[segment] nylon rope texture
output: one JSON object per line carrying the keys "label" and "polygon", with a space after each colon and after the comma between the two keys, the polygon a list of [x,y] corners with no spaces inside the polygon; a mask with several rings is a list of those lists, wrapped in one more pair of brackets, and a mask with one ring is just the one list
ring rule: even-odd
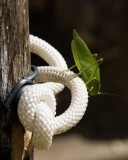
{"label": "nylon rope texture", "polygon": [[[39,74],[35,81],[35,84],[30,86],[26,86],[24,91],[20,98],[18,105],[18,115],[21,122],[24,127],[28,130],[33,133],[32,140],[33,146],[38,149],[44,150],[49,149],[52,143],[53,136],[64,132],[75,126],[82,118],[86,110],[88,102],[88,94],[86,86],[81,78],[77,77],[73,79],[71,78],[76,74],[70,71],[63,71],[68,69],[67,65],[64,59],[60,53],[53,47],[45,41],[34,36],[30,34],[30,47],[31,51],[40,57],[47,62],[51,66],[44,66],[38,67],[39,71]],[[63,90],[64,86],[66,86],[70,89],[71,93],[71,101],[70,105],[66,111],[62,114],[56,117],[56,100],[55,95]]]}

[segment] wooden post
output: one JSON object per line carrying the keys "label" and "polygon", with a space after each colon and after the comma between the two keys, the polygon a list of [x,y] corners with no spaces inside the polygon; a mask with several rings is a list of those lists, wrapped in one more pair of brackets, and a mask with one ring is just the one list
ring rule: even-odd
{"label": "wooden post", "polygon": [[[30,74],[30,63],[29,42],[28,9],[28,1],[26,0],[0,0],[0,159],[5,160],[28,160],[33,159],[32,150],[31,148],[27,153],[27,156],[23,154],[24,152],[24,135],[25,131],[18,118],[17,113],[13,111],[13,109],[6,110],[3,102],[10,91],[17,81],[24,77],[26,75]],[[31,153],[28,152],[30,151]]]}

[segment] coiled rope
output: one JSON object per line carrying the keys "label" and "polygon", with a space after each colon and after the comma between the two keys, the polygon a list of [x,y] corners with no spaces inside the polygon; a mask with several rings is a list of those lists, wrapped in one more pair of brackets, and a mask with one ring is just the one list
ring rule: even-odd
{"label": "coiled rope", "polygon": [[[46,66],[38,67],[39,71],[39,76],[35,79],[36,84],[30,86],[26,86],[24,91],[20,98],[18,105],[18,112],[19,118],[22,124],[25,128],[33,133],[32,142],[34,147],[42,150],[47,149],[51,146],[53,137],[53,135],[59,134],[64,132],[68,130],[74,126],[80,121],[84,114],[87,106],[88,100],[88,95],[86,87],[83,81],[79,77],[71,79],[74,75],[74,73],[70,71],[65,72],[68,68],[66,63],[64,59],[58,51],[49,44],[42,40],[37,37],[30,35],[30,44],[31,52],[35,53],[47,62],[51,66]],[[69,108],[62,114],[56,117],[56,102],[55,95],[63,89],[63,85],[67,86],[71,92],[71,102]],[[44,81],[46,83],[40,83]]]}

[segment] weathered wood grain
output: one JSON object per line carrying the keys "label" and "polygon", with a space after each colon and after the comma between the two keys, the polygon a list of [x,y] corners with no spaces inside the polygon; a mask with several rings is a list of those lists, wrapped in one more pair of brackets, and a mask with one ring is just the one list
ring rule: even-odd
{"label": "weathered wood grain", "polygon": [[[16,111],[15,113],[13,109],[6,110],[3,102],[10,91],[17,81],[21,79],[26,75],[30,74],[30,64],[29,41],[29,25],[28,20],[29,22],[28,13],[28,1],[26,0],[0,0],[0,159],[13,160],[22,160],[24,145],[24,129],[19,120]],[[32,152],[31,155],[30,156],[27,152],[28,158],[23,158],[25,159],[32,160]]]}

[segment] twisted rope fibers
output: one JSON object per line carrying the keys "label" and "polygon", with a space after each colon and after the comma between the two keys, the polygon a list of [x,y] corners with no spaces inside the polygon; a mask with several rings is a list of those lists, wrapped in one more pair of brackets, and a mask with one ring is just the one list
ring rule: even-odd
{"label": "twisted rope fibers", "polygon": [[[39,75],[35,82],[38,83],[31,86],[26,86],[25,90],[21,96],[18,106],[18,112],[19,118],[24,127],[29,131],[33,132],[32,143],[35,148],[44,150],[49,148],[52,143],[53,135],[59,134],[64,132],[68,130],[74,126],[80,121],[84,114],[87,106],[88,100],[88,95],[86,87],[83,81],[78,77],[71,80],[74,75],[72,71],[64,72],[64,70],[68,70],[67,65],[64,59],[59,52],[46,42],[38,38],[31,35],[30,38],[30,47],[32,52],[36,54],[46,61],[50,66],[46,66],[38,67],[39,71]],[[71,102],[69,108],[62,114],[56,117],[56,103],[55,94],[59,93],[63,89],[63,85],[67,86],[71,91]],[[39,83],[44,82],[46,83]]]}

